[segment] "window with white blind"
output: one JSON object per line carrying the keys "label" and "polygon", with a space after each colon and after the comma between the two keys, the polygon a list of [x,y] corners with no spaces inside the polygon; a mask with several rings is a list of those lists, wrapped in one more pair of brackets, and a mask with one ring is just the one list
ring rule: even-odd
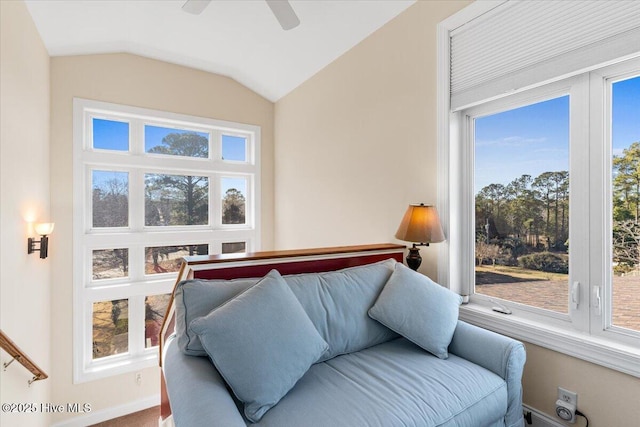
{"label": "window with white blind", "polygon": [[[440,25],[440,39],[439,146],[440,163],[449,166],[439,171],[439,205],[449,240],[440,250],[439,280],[469,298],[470,304],[461,310],[461,318],[521,339],[635,375],[640,376],[640,238],[640,211],[635,174],[640,163],[640,6],[636,2],[549,2],[493,2],[468,8]],[[509,309],[513,314],[494,312],[493,307]]]}
{"label": "window with white blind", "polygon": [[74,319],[74,381],[79,382],[139,369],[157,363],[158,334],[183,256],[252,251],[259,249],[259,163],[260,129],[254,126],[80,99],[74,99],[74,106]]}
{"label": "window with white blind", "polygon": [[450,76],[451,108],[455,111],[490,99],[538,85],[545,80],[555,80],[590,69],[635,56],[640,49],[640,2],[620,0],[595,1],[568,0],[564,1],[520,1],[488,2],[473,7],[482,8],[480,15],[458,25],[447,33],[450,44]]}

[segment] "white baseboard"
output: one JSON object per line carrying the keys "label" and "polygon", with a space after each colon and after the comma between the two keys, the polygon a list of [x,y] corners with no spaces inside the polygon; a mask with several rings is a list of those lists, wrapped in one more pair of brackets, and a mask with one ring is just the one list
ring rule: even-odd
{"label": "white baseboard", "polygon": [[160,395],[156,394],[139,400],[89,413],[53,424],[50,427],[83,427],[126,415],[160,405]]}
{"label": "white baseboard", "polygon": [[565,425],[551,416],[543,412],[529,406],[523,404],[524,413],[531,412],[532,418],[532,424],[527,424],[525,420],[525,427],[565,427]]}

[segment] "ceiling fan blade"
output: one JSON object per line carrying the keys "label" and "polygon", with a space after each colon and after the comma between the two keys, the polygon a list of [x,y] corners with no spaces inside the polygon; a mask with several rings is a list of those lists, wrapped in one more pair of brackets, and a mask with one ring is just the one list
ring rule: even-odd
{"label": "ceiling fan blade", "polygon": [[211,0],[187,0],[181,8],[186,12],[197,15],[201,13],[207,6]]}
{"label": "ceiling fan blade", "polygon": [[293,9],[288,0],[265,0],[270,8],[283,29],[288,30],[292,29],[296,27],[300,24],[300,20]]}

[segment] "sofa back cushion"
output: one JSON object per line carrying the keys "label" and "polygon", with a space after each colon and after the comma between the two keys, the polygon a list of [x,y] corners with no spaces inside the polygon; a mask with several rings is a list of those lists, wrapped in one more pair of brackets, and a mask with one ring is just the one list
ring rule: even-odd
{"label": "sofa back cushion", "polygon": [[392,259],[368,265],[353,267],[333,272],[300,274],[284,276],[285,280],[301,304],[314,325],[322,337],[329,345],[329,349],[319,361],[327,360],[340,355],[357,351],[397,338],[399,335],[368,316],[367,312],[376,300],[393,271],[396,261]]}
{"label": "sofa back cushion", "polygon": [[[376,300],[393,271],[396,261],[391,259],[381,262],[324,273],[311,273],[283,276],[287,283],[322,337],[329,345],[329,349],[319,361],[324,361],[339,355],[356,351],[391,340],[400,336],[385,326],[369,317],[367,313]],[[214,309],[256,284],[261,278],[228,280],[186,280],[179,283],[175,293],[176,315],[176,334],[178,346],[183,353],[194,356],[207,356],[198,336],[189,330],[189,324],[196,318],[205,316]]]}
{"label": "sofa back cushion", "polygon": [[175,293],[176,327],[176,337],[178,346],[183,353],[194,356],[208,356],[196,334],[189,330],[189,324],[195,319],[207,315],[214,309],[256,284],[261,278],[252,278],[250,279],[222,280],[185,280],[180,282],[177,287]]}

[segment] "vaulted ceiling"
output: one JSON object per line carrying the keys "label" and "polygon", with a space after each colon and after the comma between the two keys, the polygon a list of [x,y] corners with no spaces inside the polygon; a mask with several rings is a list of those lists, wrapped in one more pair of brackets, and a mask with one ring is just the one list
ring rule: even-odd
{"label": "vaulted ceiling", "polygon": [[264,0],[213,0],[199,16],[182,11],[183,0],[50,0],[25,0],[50,56],[122,52],[130,53],[191,67],[230,77],[272,101],[278,100],[411,5],[416,0],[295,0],[289,1],[301,22],[299,26],[287,31],[283,30]]}

